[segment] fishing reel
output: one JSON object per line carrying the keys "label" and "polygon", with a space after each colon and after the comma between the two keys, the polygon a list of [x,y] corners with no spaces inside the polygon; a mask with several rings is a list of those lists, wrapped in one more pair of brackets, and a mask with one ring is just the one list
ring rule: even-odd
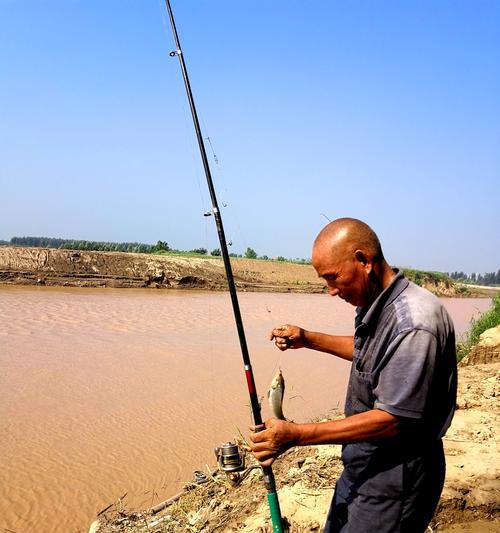
{"label": "fishing reel", "polygon": [[226,442],[222,446],[215,448],[215,453],[219,469],[226,473],[237,472],[243,471],[245,468],[245,455],[243,450],[235,443],[231,442]]}
{"label": "fishing reel", "polygon": [[227,442],[214,450],[218,466],[221,471],[225,473],[231,485],[236,487],[242,480],[243,474],[239,474],[245,471],[245,453],[243,449],[238,446],[238,444],[231,442]]}

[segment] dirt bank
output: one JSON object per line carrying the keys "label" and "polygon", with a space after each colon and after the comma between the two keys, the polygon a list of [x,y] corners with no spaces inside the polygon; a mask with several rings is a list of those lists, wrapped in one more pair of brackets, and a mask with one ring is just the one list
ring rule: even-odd
{"label": "dirt bank", "polygon": [[[223,264],[221,258],[166,256],[150,254],[112,252],[93,252],[43,248],[2,247],[0,249],[0,284],[33,284],[53,286],[102,287],[127,288],[191,288],[215,290],[225,290],[227,286]],[[241,290],[250,291],[318,293],[324,291],[324,284],[318,277],[312,266],[285,262],[232,258],[232,265],[237,286]],[[457,288],[454,283],[432,278],[432,274],[422,277],[423,285],[439,296],[473,296],[470,288]]]}
{"label": "dirt bank", "polygon": [[[14,284],[33,284],[62,286],[126,288],[130,287],[175,288],[196,288],[218,290],[223,290],[227,288],[223,263],[221,258],[165,256],[149,254],[110,252],[92,252],[39,248],[0,247],[0,282]],[[324,284],[319,280],[312,266],[259,260],[233,259],[232,263],[237,287],[243,290],[261,290],[305,292],[322,292]]]}
{"label": "dirt bank", "polygon": [[[461,366],[459,372],[458,408],[453,424],[444,440],[447,458],[447,476],[444,491],[435,517],[428,531],[439,531],[445,533],[487,533],[500,532],[499,500],[500,484],[499,437],[498,433],[500,409],[498,402],[500,391],[500,350],[491,364]],[[93,525],[92,533],[131,532],[169,533],[192,532],[232,532],[263,533],[272,531],[259,469],[252,469],[237,488],[231,487],[224,476],[205,467],[206,482],[202,484],[188,484],[184,492],[174,498],[162,509],[157,512],[146,511],[132,512],[126,508],[126,499],[109,507]],[[282,512],[293,533],[319,531],[324,521],[335,481],[341,470],[340,445],[294,448],[274,463]],[[250,456],[247,463],[255,464]]]}

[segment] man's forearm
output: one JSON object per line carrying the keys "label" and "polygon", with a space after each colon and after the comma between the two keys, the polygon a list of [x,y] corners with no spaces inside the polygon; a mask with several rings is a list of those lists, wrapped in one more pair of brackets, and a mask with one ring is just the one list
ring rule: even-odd
{"label": "man's forearm", "polygon": [[397,434],[399,430],[399,422],[397,418],[387,412],[375,409],[339,420],[320,423],[302,424],[297,424],[293,431],[296,432],[295,444],[301,446],[323,444],[346,444],[365,441],[364,442],[376,440],[393,436]]}
{"label": "man's forearm", "polygon": [[304,341],[305,347],[316,350],[332,354],[344,359],[352,361],[354,348],[354,338],[351,336],[337,336],[304,330]]}

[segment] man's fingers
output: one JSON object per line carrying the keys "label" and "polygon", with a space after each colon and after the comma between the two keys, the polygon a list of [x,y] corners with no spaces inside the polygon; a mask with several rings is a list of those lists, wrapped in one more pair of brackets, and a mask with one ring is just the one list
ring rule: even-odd
{"label": "man's fingers", "polygon": [[249,430],[253,432],[260,432],[264,430],[266,428],[265,423],[261,423],[263,424],[249,426]]}
{"label": "man's fingers", "polygon": [[254,455],[261,454],[266,454],[270,455],[271,453],[269,449],[269,442],[263,441],[265,442],[253,442],[250,446],[251,450]]}
{"label": "man's fingers", "polygon": [[272,329],[271,333],[273,336],[278,337],[285,335],[286,335],[289,328],[289,326],[287,325],[283,325]]}
{"label": "man's fingers", "polygon": [[275,344],[279,349],[283,351],[289,348],[293,348],[293,341],[290,339],[292,338],[277,337],[275,341]]}
{"label": "man's fingers", "polygon": [[252,433],[253,434],[249,435],[250,440],[254,443],[258,443],[266,441],[268,437],[268,432],[264,430],[260,430],[260,431]]}
{"label": "man's fingers", "polygon": [[271,466],[275,459],[275,457],[269,457],[265,455],[264,455],[261,457],[260,457],[256,454],[254,454],[255,457],[259,463],[262,467],[266,467]]}

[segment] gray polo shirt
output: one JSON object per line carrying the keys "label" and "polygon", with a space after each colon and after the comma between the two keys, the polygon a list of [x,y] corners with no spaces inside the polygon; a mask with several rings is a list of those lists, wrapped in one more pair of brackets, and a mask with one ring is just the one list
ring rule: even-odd
{"label": "gray polo shirt", "polygon": [[456,362],[454,328],[449,315],[435,296],[407,280],[401,272],[397,272],[394,279],[369,308],[358,308],[355,323],[354,352],[345,408],[346,417],[373,409],[381,409],[400,418],[400,433],[394,437],[345,445],[342,455],[345,468],[342,478],[343,485],[358,493],[383,494],[387,497],[400,498],[403,490],[402,472],[407,472],[410,465],[418,465],[421,457],[439,452],[441,439],[452,421],[456,400]]}
{"label": "gray polo shirt", "polygon": [[448,313],[436,297],[426,290],[407,280],[402,272],[398,272],[392,282],[379,296],[369,308],[358,308],[355,322],[354,351],[352,368],[346,403],[346,416],[375,408],[380,409],[402,418],[422,422],[428,437],[436,439],[442,437],[450,425],[454,412],[456,396],[456,361],[454,328]]}

